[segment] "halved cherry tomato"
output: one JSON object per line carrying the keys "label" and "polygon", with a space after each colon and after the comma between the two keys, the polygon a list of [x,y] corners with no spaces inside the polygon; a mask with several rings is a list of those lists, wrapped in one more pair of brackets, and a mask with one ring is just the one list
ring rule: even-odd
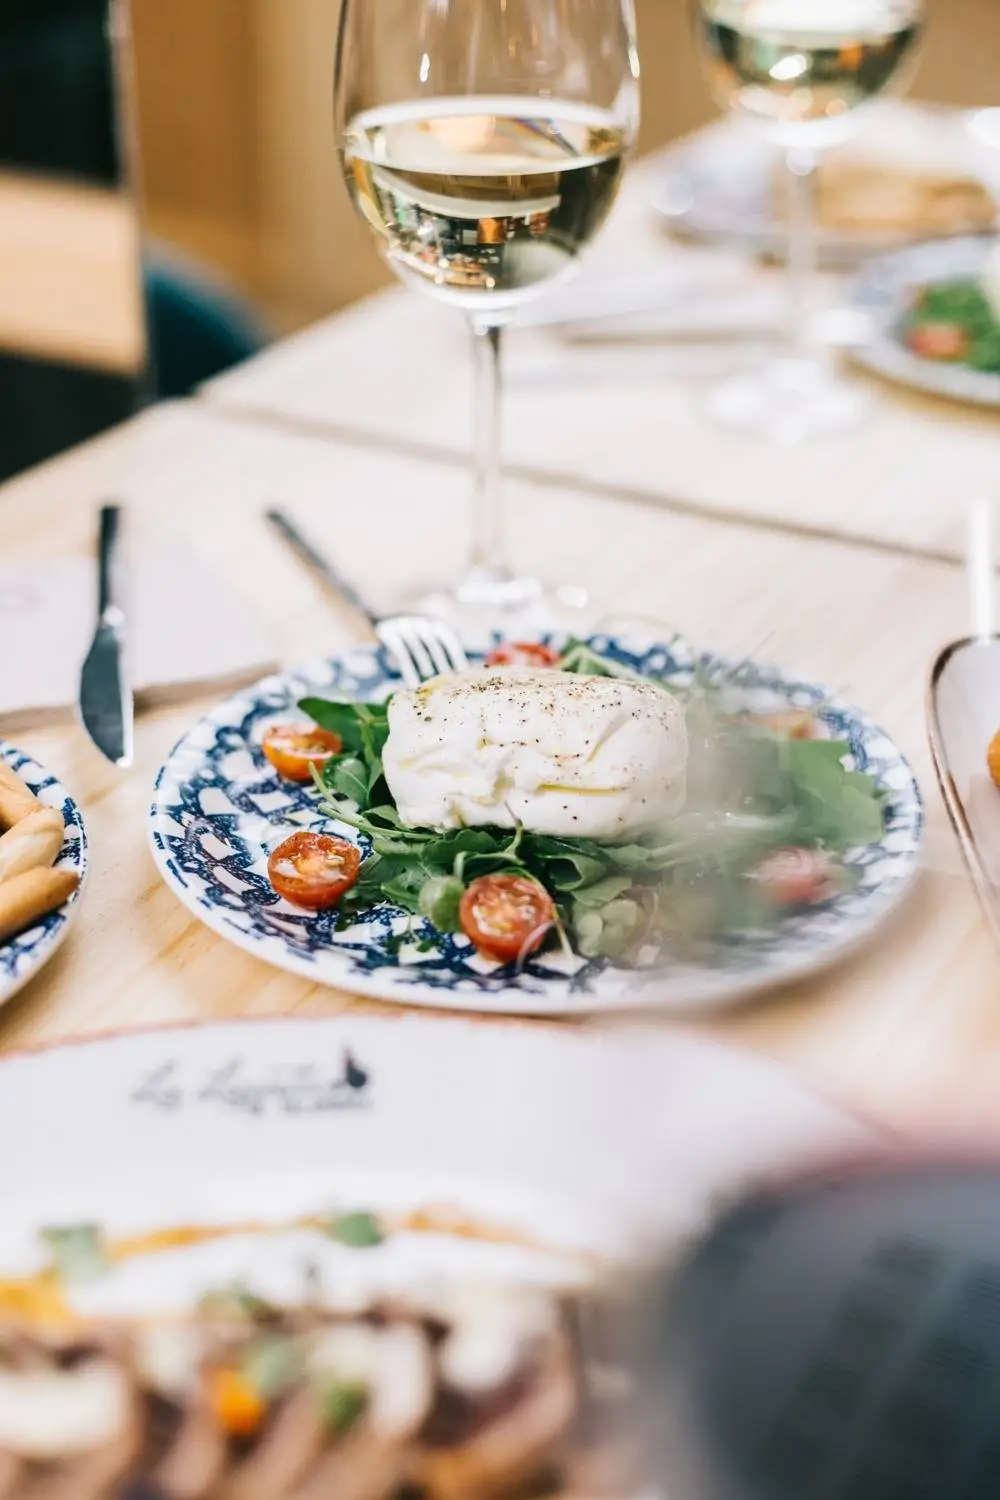
{"label": "halved cherry tomato", "polygon": [[312,778],[312,767],[320,769],[335,755],[339,754],[344,746],[339,736],[314,726],[282,724],[273,726],[267,730],[262,745],[264,754],[282,777],[295,782],[308,783]]}
{"label": "halved cherry tomato", "polygon": [[498,646],[486,659],[486,666],[513,666],[556,667],[560,661],[560,653],[548,645],[536,642],[510,642]]}
{"label": "halved cherry tomato", "polygon": [[357,846],[343,838],[299,830],[273,851],[268,860],[268,872],[271,883],[277,893],[291,903],[309,910],[324,910],[335,905],[345,893],[357,883],[362,854]]}
{"label": "halved cherry tomato", "polygon": [[907,332],[906,343],[912,352],[923,358],[946,362],[960,361],[969,353],[970,339],[966,331],[959,324],[943,321],[914,324]]}
{"label": "halved cherry tomato", "polygon": [[829,861],[822,852],[795,847],[777,850],[762,860],[749,877],[774,905],[781,907],[802,907],[818,904],[834,894],[835,888]]}
{"label": "halved cherry tomato", "polygon": [[556,916],[555,906],[547,891],[535,881],[523,876],[497,874],[479,878],[466,889],[460,904],[460,921],[463,930],[483,956],[504,963],[527,959],[540,948],[554,925]]}
{"label": "halved cherry tomato", "polygon": [[752,715],[751,722],[787,739],[798,740],[811,740],[817,738],[819,727],[815,716],[807,710],[790,710],[770,714]]}

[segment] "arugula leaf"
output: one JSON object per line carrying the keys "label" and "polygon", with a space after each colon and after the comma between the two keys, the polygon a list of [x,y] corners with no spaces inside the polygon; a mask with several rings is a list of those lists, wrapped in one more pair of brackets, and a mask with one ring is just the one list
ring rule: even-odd
{"label": "arugula leaf", "polygon": [[574,908],[580,912],[591,909],[599,909],[616,900],[632,887],[634,883],[629,875],[605,875],[588,887],[578,890],[574,894]]}
{"label": "arugula leaf", "polygon": [[345,750],[358,754],[362,751],[360,704],[315,698],[304,698],[298,705],[300,710],[311,718],[323,729],[338,735]]}
{"label": "arugula leaf", "polygon": [[388,704],[351,703],[307,697],[298,706],[323,728],[340,735],[344,752],[327,763],[322,778],[322,784],[339,795],[348,797],[364,812],[383,802],[391,806],[391,795],[384,778],[382,755],[388,736]]}
{"label": "arugula leaf", "polygon": [[434,876],[423,884],[418,900],[418,913],[427,918],[438,931],[445,933],[457,933],[462,931],[459,910],[465,887],[462,881],[454,876]]}
{"label": "arugula leaf", "polygon": [[354,756],[340,756],[331,767],[330,783],[336,792],[350,799],[362,807],[366,804],[368,792],[368,773],[364,762]]}

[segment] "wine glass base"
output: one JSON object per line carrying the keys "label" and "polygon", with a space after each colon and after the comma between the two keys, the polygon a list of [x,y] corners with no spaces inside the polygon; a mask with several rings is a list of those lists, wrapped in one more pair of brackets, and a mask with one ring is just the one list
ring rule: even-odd
{"label": "wine glass base", "polygon": [[433,616],[453,626],[464,639],[474,644],[487,643],[496,635],[509,640],[530,639],[546,632],[564,630],[571,633],[585,631],[589,620],[587,590],[571,585],[549,587],[537,578],[514,576],[470,569],[455,585],[417,588],[400,601],[400,608]]}
{"label": "wine glass base", "polygon": [[762,437],[775,444],[791,446],[850,431],[864,422],[870,414],[872,399],[864,389],[841,377],[820,361],[791,357],[772,360],[756,370],[728,378],[711,392],[707,411],[716,422],[728,428]]}

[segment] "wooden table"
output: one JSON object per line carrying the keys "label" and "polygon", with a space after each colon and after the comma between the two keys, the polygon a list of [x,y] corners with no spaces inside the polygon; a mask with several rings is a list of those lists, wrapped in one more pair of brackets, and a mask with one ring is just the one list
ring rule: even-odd
{"label": "wooden table", "polygon": [[[763,654],[828,682],[875,714],[911,756],[929,799],[928,866],[909,905],[862,956],[824,976],[701,1027],[784,1059],[822,1087],[905,1132],[937,1118],[956,1130],[1000,1137],[1000,966],[953,847],[929,767],[923,724],[923,681],[932,652],[965,624],[962,570],[945,562],[882,553],[842,540],[814,541],[737,522],[721,522],[559,486],[514,481],[510,494],[513,538],[591,587],[600,607],[628,607],[670,619],[698,640],[731,652]],[[373,597],[404,582],[416,568],[444,572],[458,567],[465,548],[467,477],[455,466],[289,433],[192,403],[165,407],[0,489],[0,554],[6,558],[89,553],[95,502],[113,492],[129,502],[145,539],[183,537],[210,567],[247,593],[273,630],[281,656],[290,663],[365,637],[352,613],[334,609],[265,528],[260,511],[276,498],[287,504]],[[18,736],[71,787],[86,811],[93,850],[93,876],[68,944],[37,980],[0,1017],[0,1049],[138,1025],[271,1012],[327,1014],[368,1004],[265,967],[202,928],[159,881],[147,847],[145,820],[155,768],[203,705],[193,702],[141,718],[135,771],[123,775],[104,762],[78,729],[70,726]]]}

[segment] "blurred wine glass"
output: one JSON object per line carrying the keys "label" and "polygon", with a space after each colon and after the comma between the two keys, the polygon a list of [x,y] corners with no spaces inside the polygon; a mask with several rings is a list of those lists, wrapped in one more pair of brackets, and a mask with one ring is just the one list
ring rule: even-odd
{"label": "blurred wine glass", "polygon": [[464,314],[472,331],[476,362],[475,506],[472,556],[466,572],[432,601],[437,611],[504,628],[513,618],[552,602],[535,576],[535,558],[516,568],[506,551],[500,449],[502,330],[523,305],[573,269],[579,256],[603,224],[616,196],[638,121],[638,65],[631,0],[344,0],[336,69],[336,127],[345,176],[359,214],[371,228],[381,254],[401,280]]}
{"label": "blurred wine glass", "polygon": [[797,442],[846,429],[864,416],[865,400],[860,389],[838,376],[812,345],[808,307],[817,267],[813,194],[817,167],[823,151],[850,138],[863,125],[865,104],[891,90],[899,90],[909,81],[921,31],[925,0],[694,0],[696,25],[709,82],[719,103],[733,114],[753,122],[785,152],[788,225],[789,326],[786,350],[759,370],[727,380],[712,393],[711,411],[723,423],[783,442]]}

